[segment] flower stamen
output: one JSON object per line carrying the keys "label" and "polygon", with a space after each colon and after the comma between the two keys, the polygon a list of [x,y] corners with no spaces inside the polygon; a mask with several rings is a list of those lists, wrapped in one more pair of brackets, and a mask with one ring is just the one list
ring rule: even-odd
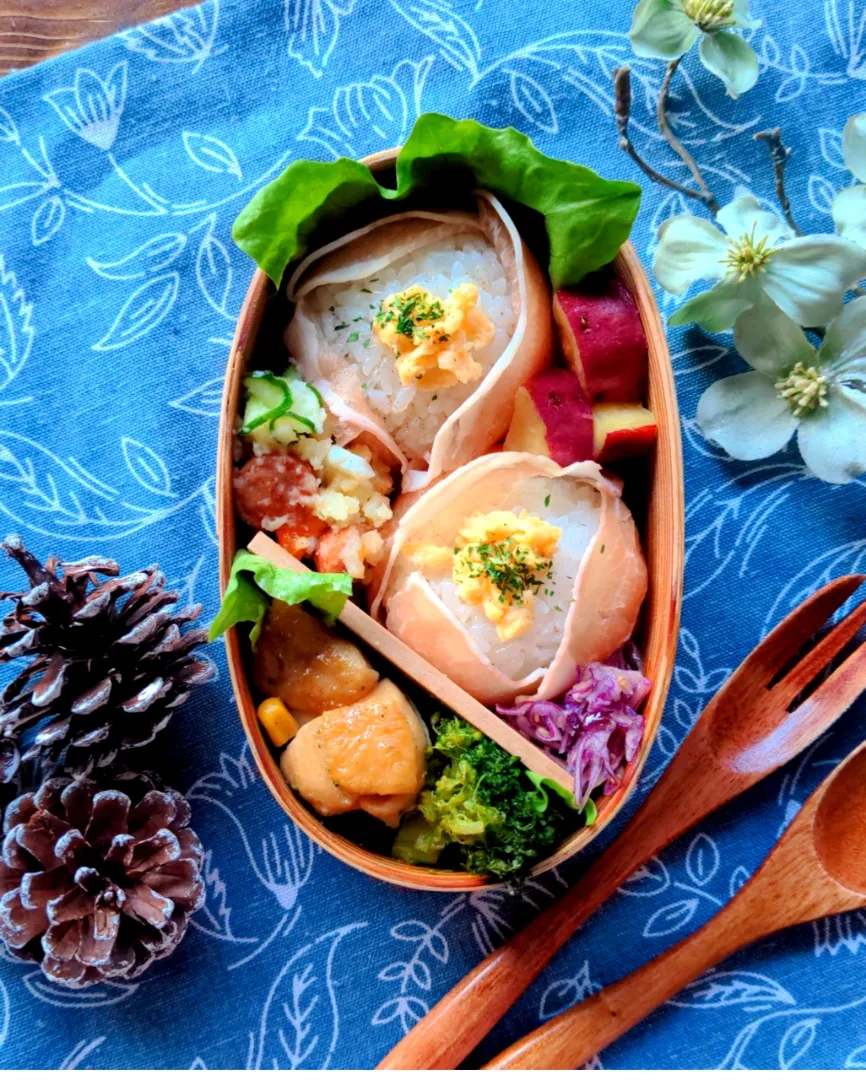
{"label": "flower stamen", "polygon": [[799,361],[786,377],[776,382],[773,387],[779,392],[779,397],[787,401],[795,417],[799,418],[813,411],[819,407],[827,407],[827,389],[825,376],[819,374],[814,365],[807,368]]}
{"label": "flower stamen", "polygon": [[769,237],[765,235],[759,240],[755,241],[755,227],[750,234],[745,234],[737,240],[732,240],[727,253],[722,262],[728,268],[728,272],[737,276],[738,282],[742,283],[747,279],[765,270],[768,262],[777,249],[769,246]]}
{"label": "flower stamen", "polygon": [[683,10],[687,17],[692,20],[703,33],[710,33],[734,25],[734,0],[683,0]]}

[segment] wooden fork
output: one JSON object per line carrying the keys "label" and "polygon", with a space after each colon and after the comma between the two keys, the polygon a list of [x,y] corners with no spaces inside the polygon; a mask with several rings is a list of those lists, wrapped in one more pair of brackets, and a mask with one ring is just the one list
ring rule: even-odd
{"label": "wooden fork", "polygon": [[788,708],[853,638],[866,619],[865,600],[790,667],[811,638],[866,578],[853,574],[831,582],[800,605],[756,647],[708,704],[671,763],[622,834],[565,895],[545,910],[511,940],[490,954],[443,998],[378,1065],[379,1069],[456,1068],[501,1018],[584,921],[637,869],[692,826],[795,756],[829,728],[866,687],[866,644],[860,646],[794,709]]}

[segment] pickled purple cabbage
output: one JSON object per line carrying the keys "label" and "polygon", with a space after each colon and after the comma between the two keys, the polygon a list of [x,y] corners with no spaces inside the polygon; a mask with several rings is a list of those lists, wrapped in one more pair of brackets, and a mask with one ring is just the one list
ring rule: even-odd
{"label": "pickled purple cabbage", "polygon": [[575,803],[581,811],[598,788],[604,784],[604,794],[610,794],[620,786],[626,765],[636,757],[644,735],[644,717],[637,711],[650,690],[651,682],[642,672],[641,658],[636,648],[630,643],[610,656],[606,663],[592,662],[577,667],[574,684],[559,700],[524,702],[509,708],[497,707],[499,715],[510,718],[518,730],[565,760],[569,771],[573,774]]}

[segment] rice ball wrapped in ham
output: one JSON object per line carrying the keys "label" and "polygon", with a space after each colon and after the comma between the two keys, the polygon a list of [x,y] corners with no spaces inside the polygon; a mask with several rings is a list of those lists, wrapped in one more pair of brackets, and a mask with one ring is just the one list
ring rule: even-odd
{"label": "rice ball wrapped in ham", "polygon": [[467,464],[424,493],[397,504],[388,560],[381,565],[371,609],[374,616],[383,609],[389,629],[480,701],[488,705],[511,703],[518,697],[552,699],[572,685],[576,665],[605,660],[632,635],[647,588],[647,571],[636,529],[617,482],[604,476],[596,462],[581,462],[563,468],[547,458],[525,453],[496,453]]}
{"label": "rice ball wrapped in ham", "polygon": [[504,437],[510,423],[516,389],[549,364],[553,350],[551,298],[547,280],[500,202],[491,193],[479,192],[476,212],[408,211],[379,220],[316,251],[304,259],[289,282],[288,292],[297,307],[286,332],[286,344],[303,378],[315,385],[347,439],[366,432],[404,471],[404,490],[420,489],[442,473],[449,472],[483,454]]}

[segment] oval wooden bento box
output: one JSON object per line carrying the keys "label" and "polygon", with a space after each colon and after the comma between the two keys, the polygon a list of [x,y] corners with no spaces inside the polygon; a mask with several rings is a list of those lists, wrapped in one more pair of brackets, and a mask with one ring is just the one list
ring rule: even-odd
{"label": "oval wooden bento box", "polygon": [[[649,491],[641,533],[649,571],[649,588],[637,637],[653,687],[645,704],[646,732],[639,756],[632,762],[620,790],[599,800],[597,822],[569,837],[551,856],[534,866],[533,875],[549,870],[585,847],[611,822],[633,791],[656,736],[671,678],[677,639],[682,591],[684,524],[682,457],[679,420],[673,374],[665,334],[649,282],[632,245],[627,241],[616,258],[615,268],[638,305],[649,347],[649,405],[658,420],[658,441],[648,471]],[[277,758],[259,723],[238,632],[232,628],[226,635],[228,665],[240,716],[256,765],[279,805],[307,835],[340,860],[381,880],[412,888],[447,891],[475,890],[489,886],[487,879],[464,872],[415,867],[365,849],[329,829],[292,791],[279,769]],[[263,271],[255,271],[240,314],[227,365],[219,437],[217,469],[217,523],[220,545],[220,585],[225,589],[237,543],[232,493],[233,423],[238,412],[243,376],[247,371],[270,366],[268,355],[255,356],[266,307],[276,293]],[[361,159],[377,174],[392,169],[399,149],[390,149]]]}

